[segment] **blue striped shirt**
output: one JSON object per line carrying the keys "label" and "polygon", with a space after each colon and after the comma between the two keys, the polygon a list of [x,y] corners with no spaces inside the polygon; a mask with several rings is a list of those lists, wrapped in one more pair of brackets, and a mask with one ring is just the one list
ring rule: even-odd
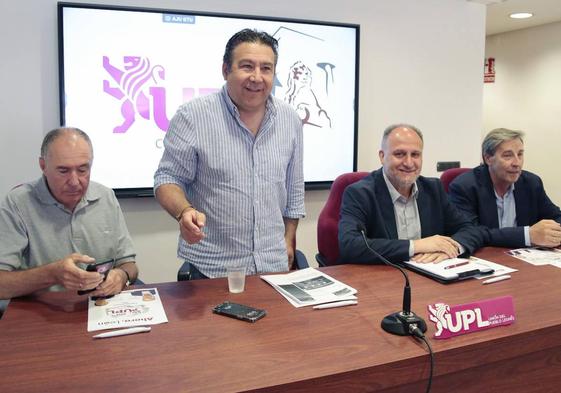
{"label": "blue striped shirt", "polygon": [[225,85],[220,92],[193,100],[181,106],[171,121],[169,129],[164,140],[164,152],[155,176],[155,189],[164,184],[176,184],[183,188],[187,198],[197,209],[206,214],[205,238],[197,244],[188,245],[180,236],[178,251],[179,257],[194,265],[203,274],[209,277],[226,276],[226,265],[241,262],[247,265],[247,274],[287,271],[288,267],[283,217],[296,219],[304,216],[303,144],[302,124],[296,112],[288,105],[273,97],[269,97],[264,118],[256,137],[241,122],[238,110],[228,95]]}

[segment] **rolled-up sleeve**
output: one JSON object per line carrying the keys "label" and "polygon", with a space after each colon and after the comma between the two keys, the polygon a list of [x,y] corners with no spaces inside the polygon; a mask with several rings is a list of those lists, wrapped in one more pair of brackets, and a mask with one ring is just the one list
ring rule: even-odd
{"label": "rolled-up sleeve", "polygon": [[197,165],[196,142],[196,134],[190,117],[184,106],[181,106],[171,121],[169,128],[164,139],[164,152],[154,176],[154,192],[160,186],[164,184],[176,184],[183,188],[194,180]]}
{"label": "rolled-up sleeve", "polygon": [[283,215],[284,217],[294,219],[303,218],[305,214],[304,198],[305,192],[304,185],[303,162],[303,129],[299,118],[296,125],[296,136],[294,142],[293,153],[287,169],[286,183],[287,195],[287,205]]}
{"label": "rolled-up sleeve", "polygon": [[8,196],[0,204],[0,270],[9,271],[20,269],[23,255],[29,244],[26,228],[16,203]]}

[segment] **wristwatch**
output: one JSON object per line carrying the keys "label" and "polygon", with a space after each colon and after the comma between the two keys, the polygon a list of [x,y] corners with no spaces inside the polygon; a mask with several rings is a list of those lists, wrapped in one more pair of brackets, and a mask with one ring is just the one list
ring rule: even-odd
{"label": "wristwatch", "polygon": [[130,277],[127,271],[123,269],[118,268],[120,269],[119,270],[123,271],[126,275],[126,280],[125,287],[127,287],[131,285],[132,284],[130,280]]}

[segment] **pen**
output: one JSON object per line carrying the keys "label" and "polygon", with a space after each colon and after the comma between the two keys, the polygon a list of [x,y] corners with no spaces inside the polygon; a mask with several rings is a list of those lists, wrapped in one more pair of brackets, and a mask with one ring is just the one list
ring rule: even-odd
{"label": "pen", "polygon": [[340,307],[351,305],[355,305],[359,302],[355,300],[349,300],[347,301],[342,301],[329,303],[317,305],[312,308],[315,309],[324,309]]}
{"label": "pen", "polygon": [[512,277],[509,275],[501,275],[503,276],[499,276],[483,281],[482,284],[484,285],[493,283],[509,279]]}
{"label": "pen", "polygon": [[118,336],[134,334],[139,333],[147,332],[151,331],[151,327],[131,327],[133,328],[129,328],[118,330],[103,333],[93,336],[93,338],[97,339],[114,337]]}
{"label": "pen", "polygon": [[462,266],[469,264],[469,261],[466,261],[462,262],[451,265],[444,267],[445,270]]}

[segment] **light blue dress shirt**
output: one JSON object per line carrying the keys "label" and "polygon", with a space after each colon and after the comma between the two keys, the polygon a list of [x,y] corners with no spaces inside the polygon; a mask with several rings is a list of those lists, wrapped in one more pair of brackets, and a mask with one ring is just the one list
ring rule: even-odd
{"label": "light blue dress shirt", "polygon": [[[421,239],[422,232],[421,227],[420,217],[418,209],[417,200],[419,192],[417,184],[415,182],[412,188],[411,195],[407,198],[400,194],[389,180],[386,175],[385,171],[383,171],[383,176],[389,191],[394,208],[396,222],[396,226],[398,234],[398,239],[410,239],[409,250],[409,256],[412,257],[415,253],[413,240]],[[460,243],[459,252],[460,255],[465,252],[465,248]]]}
{"label": "light blue dress shirt", "polygon": [[[496,198],[497,209],[499,224],[499,228],[517,227],[516,214],[516,206],[514,194],[514,184],[512,184],[502,198],[501,198],[494,189]],[[524,229],[525,244],[529,247],[531,245],[529,233],[529,226],[525,226]]]}
{"label": "light blue dress shirt", "polygon": [[417,203],[418,191],[417,183],[414,183],[412,189],[410,197],[406,198],[397,191],[386,175],[385,171],[383,171],[383,176],[389,191],[394,208],[394,212],[395,216],[398,239],[406,239],[410,240],[409,251],[409,255],[411,258],[414,254],[414,247],[413,240],[420,239],[421,237],[421,226]]}
{"label": "light blue dress shirt", "polygon": [[287,104],[271,96],[266,104],[266,112],[260,128],[255,137],[242,122],[237,108],[230,98],[225,85],[220,92],[196,99],[181,106],[172,120],[164,141],[165,151],[155,175],[155,189],[164,184],[177,184],[183,188],[187,198],[197,209],[206,215],[205,238],[197,244],[188,245],[180,236],[177,256],[192,264],[207,277],[225,277],[227,264],[240,263],[246,264],[247,274],[287,271],[288,263],[284,234],[285,230],[283,218],[297,219],[304,216],[303,143],[302,124],[296,112]]}

